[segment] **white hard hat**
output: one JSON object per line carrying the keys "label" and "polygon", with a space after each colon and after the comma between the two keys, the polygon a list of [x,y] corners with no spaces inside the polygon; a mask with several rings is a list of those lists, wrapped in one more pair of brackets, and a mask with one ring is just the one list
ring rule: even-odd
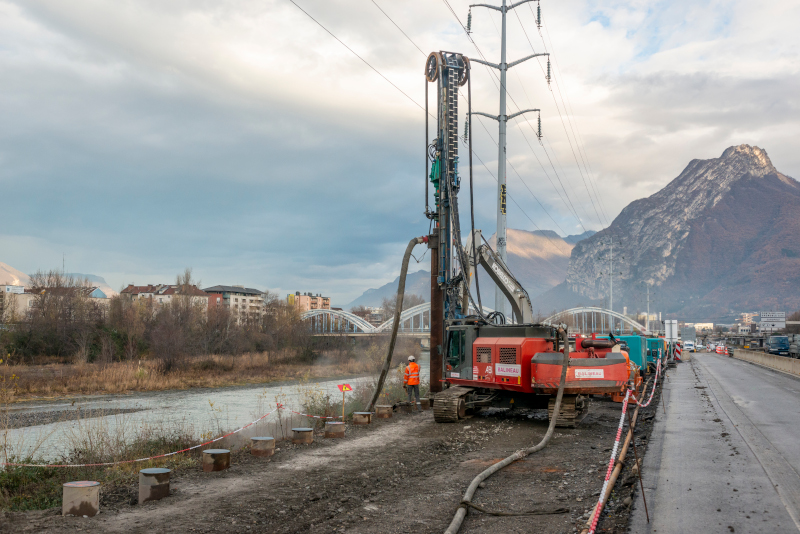
{"label": "white hard hat", "polygon": [[412,355],[411,355],[408,357],[408,361],[415,361],[415,357]]}

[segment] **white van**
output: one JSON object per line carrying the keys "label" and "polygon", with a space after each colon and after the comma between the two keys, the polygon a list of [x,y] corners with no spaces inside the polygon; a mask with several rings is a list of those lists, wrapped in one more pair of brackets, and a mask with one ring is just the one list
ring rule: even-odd
{"label": "white van", "polygon": [[687,352],[696,352],[695,343],[692,341],[685,341],[683,344],[683,349]]}

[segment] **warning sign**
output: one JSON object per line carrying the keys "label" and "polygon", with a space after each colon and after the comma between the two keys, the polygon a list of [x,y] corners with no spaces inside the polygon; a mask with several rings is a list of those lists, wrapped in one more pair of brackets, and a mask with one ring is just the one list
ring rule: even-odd
{"label": "warning sign", "polygon": [[342,385],[338,385],[338,387],[341,392],[352,391],[352,389],[350,385],[348,384],[340,384]]}

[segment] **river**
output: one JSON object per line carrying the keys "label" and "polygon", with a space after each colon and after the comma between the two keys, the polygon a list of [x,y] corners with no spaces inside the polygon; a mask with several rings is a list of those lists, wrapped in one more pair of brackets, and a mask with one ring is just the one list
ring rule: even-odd
{"label": "river", "polygon": [[[259,435],[275,436],[288,435],[287,429],[310,424],[308,418],[291,413],[287,410],[302,411],[303,400],[310,396],[330,395],[337,401],[343,397],[337,386],[345,382],[355,389],[372,385],[375,378],[371,375],[353,378],[307,382],[294,381],[243,386],[134,393],[126,395],[88,395],[73,399],[45,401],[38,400],[15,403],[10,410],[12,414],[30,414],[56,412],[73,415],[71,419],[7,430],[0,434],[10,455],[22,458],[32,456],[50,461],[62,458],[75,448],[90,440],[95,444],[105,442],[112,446],[114,442],[129,440],[148,430],[161,429],[186,432],[198,438],[215,436],[241,427],[274,410],[278,402],[288,409],[274,413],[226,442],[234,446],[252,436]],[[73,413],[79,410],[86,412],[93,410],[114,414],[88,418],[75,418]],[[427,381],[429,365],[421,365],[421,378]],[[428,355],[424,352],[419,363],[426,363]],[[125,413],[116,413],[120,410],[138,410]]]}

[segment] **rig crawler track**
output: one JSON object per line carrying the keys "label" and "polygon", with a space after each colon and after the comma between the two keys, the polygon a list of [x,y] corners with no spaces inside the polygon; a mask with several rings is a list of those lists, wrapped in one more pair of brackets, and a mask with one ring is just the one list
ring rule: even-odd
{"label": "rig crawler track", "polygon": [[436,394],[433,408],[434,410],[434,418],[437,423],[457,422],[459,418],[464,418],[466,414],[466,397],[473,389],[464,387],[451,387],[444,391]]}
{"label": "rig crawler track", "polygon": [[[588,400],[584,397],[580,395],[564,395],[562,399],[559,415],[556,427],[567,428],[576,428],[588,412]],[[548,420],[552,420],[555,405],[556,397],[550,397],[548,404]]]}

